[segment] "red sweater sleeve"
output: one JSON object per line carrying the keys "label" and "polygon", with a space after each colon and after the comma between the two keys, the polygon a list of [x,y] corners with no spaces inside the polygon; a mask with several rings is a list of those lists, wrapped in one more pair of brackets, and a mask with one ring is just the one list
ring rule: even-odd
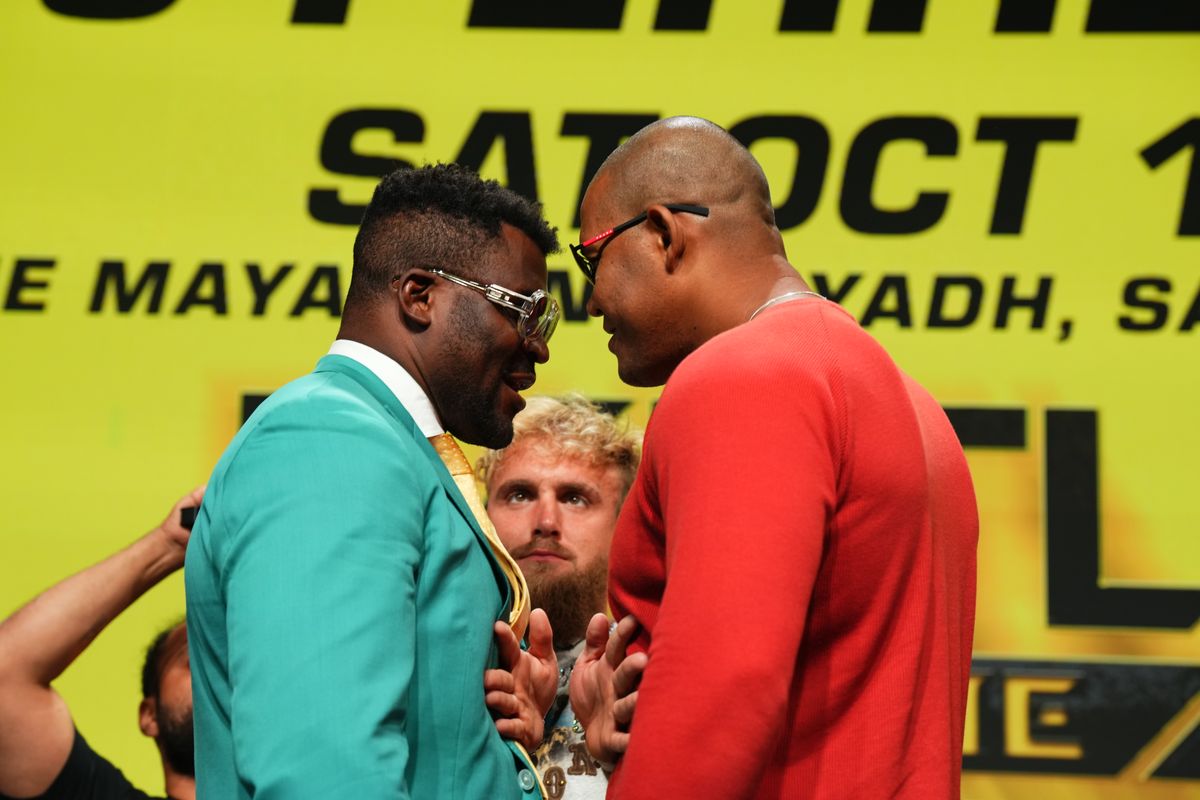
{"label": "red sweater sleeve", "polygon": [[[753,796],[763,770],[787,733],[788,699],[793,692],[796,663],[829,522],[835,508],[845,421],[836,371],[827,340],[775,343],[753,357],[715,340],[681,364],[667,386],[647,430],[646,459],[614,541],[613,571],[624,576],[613,585],[614,611],[657,618],[641,620],[651,629],[648,666],[644,675],[629,748],[614,779],[609,798],[710,797],[726,800]],[[655,579],[666,579],[659,609],[653,601]]]}

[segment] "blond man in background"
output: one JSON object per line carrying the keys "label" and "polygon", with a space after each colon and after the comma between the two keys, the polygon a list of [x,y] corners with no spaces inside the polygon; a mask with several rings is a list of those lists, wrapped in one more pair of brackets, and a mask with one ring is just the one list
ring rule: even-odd
{"label": "blond man in background", "polygon": [[560,673],[559,690],[545,722],[545,739],[536,754],[537,766],[550,800],[579,800],[604,797],[608,780],[602,765],[588,754],[582,731],[569,704],[567,689],[572,667],[582,649],[589,619],[607,610],[606,591],[609,546],[619,510],[636,474],[641,452],[641,432],[628,429],[578,394],[561,398],[533,397],[515,418],[513,442],[505,449],[488,451],[478,462],[477,475],[487,486],[488,512],[504,545],[518,562],[529,585],[533,606],[543,608],[551,620]]}

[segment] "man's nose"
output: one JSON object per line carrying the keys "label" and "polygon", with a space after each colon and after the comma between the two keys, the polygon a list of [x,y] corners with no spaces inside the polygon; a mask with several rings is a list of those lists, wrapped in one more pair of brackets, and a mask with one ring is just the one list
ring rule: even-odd
{"label": "man's nose", "polygon": [[538,498],[536,509],[536,527],[539,534],[550,536],[560,535],[561,519],[559,505],[556,497],[543,495]]}
{"label": "man's nose", "polygon": [[602,316],[603,313],[596,301],[595,291],[593,286],[593,290],[589,295],[585,307],[589,316],[596,317]]}
{"label": "man's nose", "polygon": [[524,348],[532,357],[536,363],[542,364],[547,362],[550,357],[548,345],[541,336],[526,338],[523,343]]}

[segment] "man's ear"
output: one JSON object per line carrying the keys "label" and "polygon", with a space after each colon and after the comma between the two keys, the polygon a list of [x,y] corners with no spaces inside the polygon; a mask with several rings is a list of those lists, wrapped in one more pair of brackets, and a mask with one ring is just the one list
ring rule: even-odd
{"label": "man's ear", "polygon": [[656,246],[662,257],[665,269],[669,273],[674,273],[681,265],[687,243],[684,227],[679,224],[678,217],[663,205],[651,205],[647,210],[647,223],[656,236]]}
{"label": "man's ear", "polygon": [[156,698],[143,698],[139,706],[139,728],[144,735],[151,738],[156,739],[159,734],[159,728],[157,718],[157,705]]}
{"label": "man's ear", "polygon": [[436,281],[435,276],[425,269],[412,268],[398,276],[392,283],[392,290],[396,293],[399,313],[404,323],[423,328],[428,327],[432,320],[431,306],[432,298],[432,289]]}

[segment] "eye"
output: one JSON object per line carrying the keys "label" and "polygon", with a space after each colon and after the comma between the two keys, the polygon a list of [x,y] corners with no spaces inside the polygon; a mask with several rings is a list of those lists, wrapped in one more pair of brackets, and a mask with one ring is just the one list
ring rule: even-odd
{"label": "eye", "polygon": [[509,503],[520,503],[530,501],[532,497],[529,492],[522,488],[515,488],[508,491],[505,496],[505,501]]}
{"label": "eye", "polygon": [[579,507],[586,507],[591,504],[589,499],[584,494],[577,492],[570,492],[563,495],[560,499],[563,504]]}

